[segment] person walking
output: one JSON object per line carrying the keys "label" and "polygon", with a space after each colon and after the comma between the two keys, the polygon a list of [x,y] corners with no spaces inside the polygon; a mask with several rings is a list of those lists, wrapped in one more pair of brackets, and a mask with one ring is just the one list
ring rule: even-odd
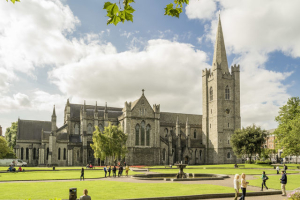
{"label": "person walking", "polygon": [[82,168],[81,171],[80,182],[82,177],[83,181],[84,181],[84,168]]}
{"label": "person walking", "polygon": [[234,200],[237,200],[239,193],[240,184],[239,183],[239,174],[236,174],[234,178],[234,181],[232,182],[234,182],[235,196]]}
{"label": "person walking", "polygon": [[129,167],[127,164],[125,168],[126,172],[126,176],[128,177]]}
{"label": "person walking", "polygon": [[91,200],[91,198],[88,194],[88,190],[86,189],[84,189],[83,192],[84,196],[83,194],[80,198],[80,200]]}
{"label": "person walking", "polygon": [[120,177],[121,173],[121,166],[119,164],[118,173],[118,177]]}
{"label": "person walking", "polygon": [[283,169],[286,174],[286,171],[288,168],[284,163]]}
{"label": "person walking", "polygon": [[111,170],[111,166],[109,166],[108,170],[109,178],[110,176]]}
{"label": "person walking", "polygon": [[105,174],[105,178],[106,178],[107,172],[107,167],[106,165],[103,169]]}
{"label": "person walking", "polygon": [[277,164],[276,171],[277,169],[277,174],[279,174],[280,169],[278,165]]}
{"label": "person walking", "polygon": [[250,182],[246,182],[246,176],[243,172],[241,175],[241,185],[242,195],[240,199],[238,200],[245,200],[246,192],[246,188],[249,183]]}
{"label": "person walking", "polygon": [[285,187],[287,183],[287,177],[285,172],[283,169],[282,174],[282,176],[280,180],[281,180],[281,184],[282,196],[286,196],[286,192]]}
{"label": "person walking", "polygon": [[116,177],[116,166],[114,166],[112,170],[113,172],[113,177]]}
{"label": "person walking", "polygon": [[266,182],[268,179],[268,178],[265,173],[265,172],[264,170],[261,178],[262,178],[262,186],[261,191],[263,191],[263,187],[264,185],[267,190],[268,190],[268,187],[266,186]]}

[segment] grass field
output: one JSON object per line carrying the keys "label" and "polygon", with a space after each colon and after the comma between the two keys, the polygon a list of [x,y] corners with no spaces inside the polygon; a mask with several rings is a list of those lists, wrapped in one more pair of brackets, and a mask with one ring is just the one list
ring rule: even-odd
{"label": "grass field", "polygon": [[[288,179],[286,186],[286,190],[292,190],[296,189],[300,187],[300,175],[287,175],[287,181]],[[267,187],[269,188],[281,190],[281,186],[280,182],[281,174],[277,174],[279,175],[272,175],[268,176],[269,178],[266,182]],[[254,176],[258,179],[248,181],[250,185],[261,187],[262,181],[261,176]]]}
{"label": "grass field", "polygon": [[[223,164],[219,165],[189,165],[186,167],[187,169],[192,168],[197,168],[202,169],[207,168],[228,168],[235,169],[234,166],[234,164]],[[274,166],[266,164],[237,164],[240,165],[239,168],[254,168],[269,169],[273,169],[274,167]],[[161,165],[159,166],[144,166],[144,168],[171,168],[168,166]],[[300,166],[300,164],[287,164],[289,170],[292,169],[297,169],[297,166]],[[176,168],[176,166],[172,166],[172,168]],[[282,169],[281,165],[280,168],[281,169]]]}
{"label": "grass field", "polygon": [[[268,170],[254,169],[245,169],[241,168],[235,169],[188,169],[190,168],[184,169],[185,174],[186,173],[197,173],[212,174],[224,174],[231,175],[244,173],[250,175],[257,175],[262,174],[262,171],[265,171],[267,175],[268,174],[275,174],[277,173],[276,170],[272,169]],[[151,172],[166,173],[178,173],[178,169],[174,168],[172,169],[150,169]],[[293,170],[288,170],[287,173],[299,173],[299,171]]]}
{"label": "grass field", "polygon": [[145,197],[179,196],[186,195],[206,194],[215,193],[232,193],[234,192],[233,188],[220,186],[201,184],[202,185],[194,184],[168,183],[135,183],[108,181],[74,181],[72,182],[50,182],[28,183],[5,183],[5,189],[3,182],[1,185],[0,183],[1,191],[0,199],[48,199],[57,197],[64,199],[68,199],[69,188],[77,188],[78,192],[77,193],[78,197],[82,195],[83,189],[88,188],[89,194],[94,199],[123,199]]}
{"label": "grass field", "polygon": [[[14,172],[6,173],[0,173],[0,182],[2,181],[6,181],[27,180],[47,180],[68,179],[79,179],[81,174],[81,170],[77,169],[79,170],[59,171],[48,171],[24,172],[20,172],[12,173]],[[104,172],[101,170],[85,170],[85,178],[100,178],[104,177]],[[135,172],[129,171],[129,175],[137,174],[139,173]],[[122,173],[125,174],[125,173],[126,172]],[[112,177],[112,172],[111,175]]]}
{"label": "grass field", "polygon": [[[51,171],[54,169],[51,167],[22,167],[23,169],[28,170],[46,170]],[[56,170],[70,170],[81,169],[82,167],[55,167]],[[1,166],[0,169],[0,171],[7,171],[8,167],[5,167]],[[99,168],[101,167],[97,167],[94,169],[103,169],[103,167]],[[86,167],[84,167],[82,168],[86,169]],[[15,168],[18,169],[18,167]]]}

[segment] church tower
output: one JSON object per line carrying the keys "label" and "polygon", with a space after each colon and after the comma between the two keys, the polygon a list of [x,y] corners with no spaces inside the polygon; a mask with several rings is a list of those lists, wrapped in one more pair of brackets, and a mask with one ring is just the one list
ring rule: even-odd
{"label": "church tower", "polygon": [[206,147],[205,156],[205,162],[208,164],[235,163],[236,162],[236,158],[233,153],[230,143],[230,138],[234,131],[241,128],[240,105],[240,73],[239,66],[231,66],[231,72],[229,72],[225,46],[222,29],[220,16],[219,16],[213,60],[211,69],[206,69],[202,71],[202,87],[203,109],[202,125],[203,137],[203,143]]}

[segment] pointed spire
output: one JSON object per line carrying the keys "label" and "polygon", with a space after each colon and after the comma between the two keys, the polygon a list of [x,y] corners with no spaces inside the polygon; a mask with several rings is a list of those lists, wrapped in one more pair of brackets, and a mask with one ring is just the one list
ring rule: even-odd
{"label": "pointed spire", "polygon": [[107,112],[107,101],[105,104],[105,110],[104,110],[106,114]]}
{"label": "pointed spire", "polygon": [[86,101],[84,99],[83,111],[87,110],[86,109]]}
{"label": "pointed spire", "polygon": [[222,27],[221,23],[220,14],[219,15],[218,26],[216,35],[216,39],[214,53],[212,65],[212,70],[218,69],[217,68],[219,64],[223,73],[225,72],[227,73],[229,72],[225,46],[223,35]]}
{"label": "pointed spire", "polygon": [[177,119],[176,123],[178,126],[179,122],[179,119],[177,115]]}
{"label": "pointed spire", "polygon": [[190,125],[189,124],[188,118],[187,116],[186,126]]}
{"label": "pointed spire", "polygon": [[55,105],[54,105],[53,109],[53,113],[52,116],[56,116],[55,109]]}
{"label": "pointed spire", "polygon": [[65,105],[69,106],[70,105],[69,101],[69,97],[67,100],[67,104]]}
{"label": "pointed spire", "polygon": [[142,89],[142,96],[144,96],[144,91],[146,90]]}
{"label": "pointed spire", "polygon": [[97,104],[97,100],[96,103],[94,112],[97,112],[98,111]]}

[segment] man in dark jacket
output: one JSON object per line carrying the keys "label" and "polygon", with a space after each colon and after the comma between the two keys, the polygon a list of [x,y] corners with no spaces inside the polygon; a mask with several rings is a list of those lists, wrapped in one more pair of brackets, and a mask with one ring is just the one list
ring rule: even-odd
{"label": "man in dark jacket", "polygon": [[282,176],[280,180],[281,180],[281,186],[282,192],[282,196],[286,196],[286,192],[285,187],[287,183],[287,177],[285,171],[282,171]]}

